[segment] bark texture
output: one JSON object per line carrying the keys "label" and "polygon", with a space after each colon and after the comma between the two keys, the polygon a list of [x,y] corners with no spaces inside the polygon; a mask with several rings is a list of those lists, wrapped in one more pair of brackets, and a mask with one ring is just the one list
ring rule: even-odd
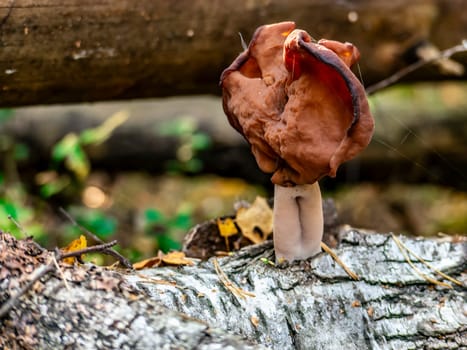
{"label": "bark texture", "polygon": [[[462,0],[370,1],[336,1],[304,0],[289,2],[277,0],[268,1],[230,0],[159,1],[105,0],[2,0],[0,4],[0,106],[11,106],[135,98],[200,93],[219,93],[218,82],[220,73],[241,50],[239,31],[248,40],[259,25],[291,19],[315,37],[354,42],[363,54],[360,66],[365,82],[369,84],[379,81],[414,60],[416,48],[428,41],[442,50],[457,44],[467,36],[467,14]],[[435,65],[416,73],[411,79],[447,78]],[[466,54],[453,57],[466,64]],[[465,73],[457,78],[465,79]]]}
{"label": "bark texture", "polygon": [[[93,348],[236,349],[261,348],[239,340],[238,335],[271,349],[318,349],[322,348],[371,349],[450,349],[466,347],[467,325],[465,287],[450,289],[432,286],[416,274],[406,261],[391,236],[382,234],[367,234],[348,228],[341,246],[336,251],[343,261],[361,277],[355,282],[327,255],[321,254],[310,260],[287,266],[273,267],[262,258],[274,259],[271,243],[248,247],[229,257],[197,263],[190,267],[169,267],[143,270],[138,273],[121,273],[90,265],[61,267],[69,288],[65,287],[61,276],[55,272],[36,283],[1,321],[0,344],[4,348],[61,349],[71,347],[79,349]],[[18,241],[3,233],[0,237],[0,300],[2,304],[22,286],[39,267],[47,263],[51,253],[39,249],[30,240]],[[405,244],[435,267],[466,283],[466,243],[400,238]],[[235,285],[255,296],[233,293],[230,288]],[[413,262],[422,272],[429,273],[423,265]]]}
{"label": "bark texture", "polygon": [[[257,349],[240,338],[212,328],[205,323],[168,309],[157,302],[151,300],[127,283],[121,273],[90,265],[75,267],[61,263],[62,275],[56,271],[36,282],[5,317],[0,319],[0,348],[5,349],[175,349]],[[2,306],[10,298],[38,271],[49,263],[52,253],[40,250],[31,240],[17,241],[10,235],[0,232],[0,302]]]}
{"label": "bark texture", "polygon": [[[166,268],[143,271],[146,276],[171,282],[173,284],[150,283],[129,277],[153,299],[169,307],[246,337],[273,349],[444,349],[466,346],[467,324],[465,288],[446,289],[433,288],[409,266],[391,236],[382,234],[365,234],[349,228],[341,246],[335,252],[361,279],[355,282],[325,253],[310,260],[285,267],[275,267],[263,262],[261,258],[274,259],[270,243],[245,249],[231,257],[219,259],[220,267],[232,282],[244,290],[255,295],[240,297],[226,290],[214,270],[213,260],[191,267],[180,269],[175,273]],[[466,244],[443,243],[427,240],[417,240],[402,238],[406,245],[436,268],[462,278],[465,287],[465,270],[467,266]],[[423,266],[414,262],[421,271],[430,274]]]}

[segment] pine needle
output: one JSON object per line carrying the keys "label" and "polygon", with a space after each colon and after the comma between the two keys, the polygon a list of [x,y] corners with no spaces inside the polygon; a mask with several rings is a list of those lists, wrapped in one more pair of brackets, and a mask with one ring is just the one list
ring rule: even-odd
{"label": "pine needle", "polygon": [[441,286],[452,289],[452,286],[444,282],[439,281],[427,275],[419,270],[412,262],[408,253],[412,254],[416,259],[426,266],[431,270],[446,279],[458,285],[462,286],[461,282],[443,273],[435,268],[429,264],[422,258],[416,254],[412,251],[406,246],[393,234],[391,236],[409,264],[414,270],[417,274],[427,281],[433,284]]}
{"label": "pine needle", "polygon": [[220,280],[226,288],[227,289],[233,294],[238,297],[239,297],[245,300],[246,296],[252,297],[256,297],[254,293],[248,292],[235,285],[227,276],[222,270],[216,258],[213,259],[213,264],[216,272]]}
{"label": "pine needle", "polygon": [[72,291],[71,290],[68,284],[63,272],[58,263],[55,257],[55,256],[52,255],[51,259],[54,264],[56,269],[59,273],[63,281],[65,286],[68,291]]}
{"label": "pine needle", "polygon": [[359,276],[350,269],[336,254],[332,249],[323,242],[321,242],[321,248],[332,257],[337,264],[341,266],[350,277],[354,280],[359,280]]}

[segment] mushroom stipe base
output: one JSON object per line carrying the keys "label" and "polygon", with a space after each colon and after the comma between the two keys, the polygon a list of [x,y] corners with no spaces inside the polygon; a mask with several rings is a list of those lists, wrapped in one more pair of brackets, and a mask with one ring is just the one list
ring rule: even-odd
{"label": "mushroom stipe base", "polygon": [[321,195],[318,181],[312,184],[298,185],[291,187],[286,187],[275,184],[274,195],[274,235],[273,235],[276,258],[276,262],[299,260],[305,259],[321,252],[321,243],[324,227]]}

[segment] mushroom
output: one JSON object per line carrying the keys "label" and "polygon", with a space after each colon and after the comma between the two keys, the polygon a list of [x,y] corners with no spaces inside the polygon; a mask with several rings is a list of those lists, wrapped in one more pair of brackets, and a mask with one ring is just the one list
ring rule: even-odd
{"label": "mushroom", "polygon": [[230,123],[248,142],[259,167],[263,172],[272,173],[271,180],[274,184],[274,218],[273,229],[274,245],[277,261],[289,261],[305,259],[319,253],[323,232],[323,218],[321,196],[318,180],[327,175],[334,177],[340,164],[352,158],[367,146],[372,136],[374,125],[364,88],[350,68],[360,57],[358,49],[353,44],[323,39],[316,41],[305,31],[296,29],[294,22],[283,22],[258,27],[249,45],[220,76],[223,95],[223,107]]}

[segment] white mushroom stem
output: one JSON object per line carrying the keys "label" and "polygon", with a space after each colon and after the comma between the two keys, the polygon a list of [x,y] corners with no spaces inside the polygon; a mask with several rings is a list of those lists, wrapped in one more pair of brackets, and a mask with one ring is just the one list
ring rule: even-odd
{"label": "white mushroom stem", "polygon": [[274,213],[273,236],[276,259],[277,263],[286,260],[291,262],[295,260],[302,260],[317,254],[321,251],[321,242],[323,234],[323,216],[321,196],[320,190],[318,182],[312,184],[298,185],[291,187],[286,187],[275,185],[274,194]]}

